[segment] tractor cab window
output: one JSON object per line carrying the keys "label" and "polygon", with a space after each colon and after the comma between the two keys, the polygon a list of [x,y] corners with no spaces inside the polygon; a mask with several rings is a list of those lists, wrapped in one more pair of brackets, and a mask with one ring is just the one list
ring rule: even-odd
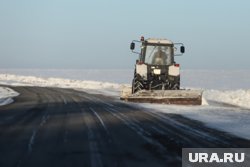
{"label": "tractor cab window", "polygon": [[173,60],[172,47],[168,46],[161,46],[147,45],[145,52],[144,62],[147,64],[152,65],[171,65],[173,64]]}

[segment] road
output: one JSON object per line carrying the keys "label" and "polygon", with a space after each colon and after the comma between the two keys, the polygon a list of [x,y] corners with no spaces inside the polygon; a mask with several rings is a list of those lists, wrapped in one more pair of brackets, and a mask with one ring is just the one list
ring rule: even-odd
{"label": "road", "polygon": [[65,166],[84,167],[150,167],[181,166],[181,152],[183,147],[250,147],[250,141],[238,138],[229,134],[206,127],[200,122],[196,121],[174,114],[167,114],[155,112],[137,107],[100,94],[90,94],[69,89],[34,87],[11,87],[15,90],[20,93],[13,104],[0,107],[0,167],[63,167]]}

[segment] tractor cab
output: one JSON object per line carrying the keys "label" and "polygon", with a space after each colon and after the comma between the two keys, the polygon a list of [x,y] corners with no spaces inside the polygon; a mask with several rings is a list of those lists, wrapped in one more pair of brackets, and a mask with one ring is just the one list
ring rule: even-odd
{"label": "tractor cab", "polygon": [[139,57],[139,62],[142,62],[148,65],[159,66],[168,66],[173,64],[174,63],[173,46],[171,45],[162,44],[152,43],[144,42],[146,43],[142,43],[141,52],[140,56]]}
{"label": "tractor cab", "polygon": [[[140,41],[135,40],[131,43],[130,48],[133,52],[139,54],[139,57],[137,61],[137,64],[144,64],[156,66],[169,66],[174,64],[175,63],[174,58],[174,56],[182,55],[185,51],[185,49],[182,43],[173,43],[172,41],[165,39],[156,39],[150,38],[146,40],[145,41],[143,36]],[[134,51],[135,47],[135,43],[137,43],[137,42],[141,43],[141,48],[140,52],[138,52]],[[180,45],[180,49],[178,49],[177,45]]]}

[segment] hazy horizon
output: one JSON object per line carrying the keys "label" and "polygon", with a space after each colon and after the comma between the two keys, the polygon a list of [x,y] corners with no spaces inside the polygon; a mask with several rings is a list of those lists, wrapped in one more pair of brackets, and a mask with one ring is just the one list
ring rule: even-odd
{"label": "hazy horizon", "polygon": [[246,0],[238,1],[234,0],[210,1],[198,1],[192,0],[184,2],[164,0],[148,1],[117,1],[113,0],[107,1],[52,0],[36,1],[32,0],[12,1],[2,0],[0,3],[0,69],[30,69],[34,68],[39,69],[133,69],[137,56],[129,51],[129,44],[134,39],[139,39],[142,34],[146,38],[154,37],[157,38],[167,38],[175,42],[183,42],[186,47],[186,53],[182,56],[175,59],[180,64],[182,69],[219,69],[226,70],[249,69],[250,55],[250,51],[248,48],[248,42],[250,38],[250,24],[249,20],[250,12],[249,8],[250,2]]}

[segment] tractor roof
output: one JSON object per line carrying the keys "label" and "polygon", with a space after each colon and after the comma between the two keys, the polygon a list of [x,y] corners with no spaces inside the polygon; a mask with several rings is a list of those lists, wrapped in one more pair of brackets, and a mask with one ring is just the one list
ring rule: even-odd
{"label": "tractor roof", "polygon": [[167,39],[160,39],[154,38],[150,38],[146,40],[148,43],[152,43],[165,44],[173,44],[173,42]]}

